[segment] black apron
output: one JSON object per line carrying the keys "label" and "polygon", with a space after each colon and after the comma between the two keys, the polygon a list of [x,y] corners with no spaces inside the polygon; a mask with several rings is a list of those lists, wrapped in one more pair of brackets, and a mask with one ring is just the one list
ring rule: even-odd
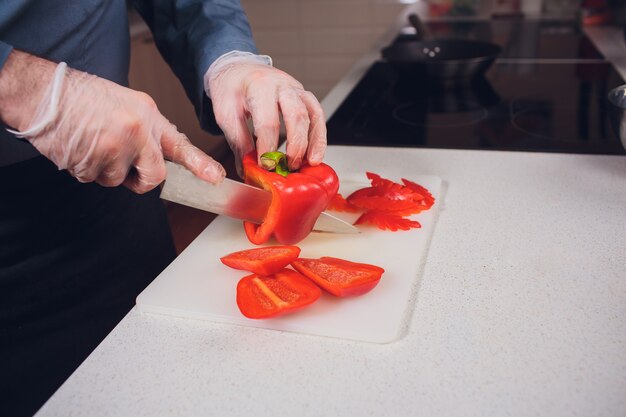
{"label": "black apron", "polygon": [[32,415],[54,392],[134,305],[135,297],[173,260],[175,253],[165,211],[156,190],[144,195],[135,195],[123,187],[107,188],[94,184],[82,184],[44,158],[37,158],[0,168],[0,416]]}

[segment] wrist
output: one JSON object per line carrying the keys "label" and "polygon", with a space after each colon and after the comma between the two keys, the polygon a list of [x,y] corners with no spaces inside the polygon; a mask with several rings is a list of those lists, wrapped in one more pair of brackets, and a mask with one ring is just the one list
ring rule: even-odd
{"label": "wrist", "polygon": [[203,79],[204,81],[204,88],[206,93],[209,98],[211,97],[210,86],[211,81],[226,67],[244,63],[254,63],[269,66],[273,66],[272,58],[267,55],[259,55],[248,52],[234,50],[222,55],[212,63],[206,72]]}
{"label": "wrist", "polygon": [[55,63],[34,56],[24,52],[13,50],[0,71],[0,119],[8,126],[21,131],[27,129],[35,115],[38,107],[43,99],[47,89],[52,80],[56,65]]}

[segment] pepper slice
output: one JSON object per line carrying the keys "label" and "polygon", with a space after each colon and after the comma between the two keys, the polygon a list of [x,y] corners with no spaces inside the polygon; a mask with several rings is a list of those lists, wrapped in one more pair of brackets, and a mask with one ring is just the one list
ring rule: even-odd
{"label": "pepper slice", "polygon": [[359,210],[364,213],[355,221],[356,225],[370,224],[382,230],[398,231],[422,227],[418,221],[405,218],[411,215],[420,213],[429,209],[433,206],[435,199],[427,189],[418,184],[402,178],[403,184],[396,183],[368,171],[366,174],[372,186],[359,189],[352,193],[344,200],[340,195],[335,197],[332,205],[336,210],[345,211]]}
{"label": "pepper slice", "polygon": [[[249,240],[255,244],[261,244],[268,241],[273,234],[279,243],[286,245],[294,244],[302,240],[311,232],[318,217],[336,194],[339,187],[339,180],[334,170],[329,166],[322,163],[316,166],[310,166],[305,163],[298,172],[287,173],[286,176],[265,169],[257,164],[257,156],[254,151],[243,157],[244,181],[249,184],[260,187],[272,193],[272,200],[264,221],[260,226],[249,222],[244,222],[244,229]],[[277,166],[283,165],[277,162]]]}
{"label": "pepper slice", "polygon": [[220,258],[221,262],[230,267],[235,269],[248,271],[258,275],[266,276],[276,273],[288,265],[300,255],[300,248],[296,246],[268,246],[234,252]]}
{"label": "pepper slice", "polygon": [[347,201],[352,205],[365,210],[382,210],[395,213],[400,216],[404,216],[418,213],[424,210],[422,203],[424,196],[416,191],[416,189],[391,181],[371,172],[367,172],[366,174],[372,185],[368,187],[357,190],[347,197]]}
{"label": "pepper slice", "polygon": [[332,257],[322,257],[318,259],[304,258],[299,258],[291,263],[294,268],[326,291],[338,297],[356,296],[366,293],[376,286],[380,280],[383,273],[384,269],[374,265],[359,263]]}
{"label": "pepper slice", "polygon": [[347,201],[341,194],[337,193],[330,202],[327,208],[328,210],[340,212],[356,213],[362,211],[362,210]]}
{"label": "pepper slice", "polygon": [[358,218],[355,224],[370,224],[382,230],[396,231],[401,230],[409,230],[412,228],[421,228],[421,224],[417,221],[406,218],[392,212],[381,210],[371,210],[366,212]]}
{"label": "pepper slice", "polygon": [[248,318],[257,319],[274,317],[282,314],[300,309],[316,301],[321,295],[321,290],[308,279],[296,271],[289,269],[283,269],[270,276],[260,276],[256,274],[249,275],[241,279],[237,286],[237,304],[242,314]]}

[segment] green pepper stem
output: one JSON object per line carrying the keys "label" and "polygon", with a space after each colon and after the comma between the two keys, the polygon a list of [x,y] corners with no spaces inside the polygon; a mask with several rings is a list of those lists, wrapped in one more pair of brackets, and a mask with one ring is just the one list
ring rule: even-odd
{"label": "green pepper stem", "polygon": [[290,172],[287,166],[287,160],[286,155],[282,152],[276,151],[271,152],[267,152],[261,155],[261,165],[266,169],[270,171],[274,171],[278,174],[286,177]]}

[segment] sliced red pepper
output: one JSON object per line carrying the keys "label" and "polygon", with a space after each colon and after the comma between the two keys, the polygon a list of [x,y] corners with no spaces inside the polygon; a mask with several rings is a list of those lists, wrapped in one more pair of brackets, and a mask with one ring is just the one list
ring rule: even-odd
{"label": "sliced red pepper", "polygon": [[371,185],[374,187],[385,187],[386,185],[393,184],[393,182],[389,180],[383,178],[379,175],[371,172],[366,172],[366,177],[371,180]]}
{"label": "sliced red pepper", "polygon": [[371,181],[372,186],[360,189],[352,193],[346,200],[351,204],[365,210],[381,210],[399,212],[398,214],[403,215],[415,214],[422,211],[420,202],[424,197],[410,188],[383,178],[373,173],[367,172],[366,174]]}
{"label": "sliced red pepper", "polygon": [[424,187],[416,183],[403,178],[402,180],[403,184],[414,192],[421,194],[423,197],[424,204],[428,210],[434,204],[435,200],[431,193]]}
{"label": "sliced red pepper", "polygon": [[421,205],[410,199],[390,199],[386,196],[372,195],[365,195],[366,193],[355,194],[361,191],[369,191],[369,189],[364,189],[356,192],[350,196],[349,203],[354,206],[366,211],[371,210],[383,210],[389,212],[393,212],[399,215],[404,216],[418,213],[422,211]]}
{"label": "sliced red pepper", "polygon": [[265,276],[273,274],[279,271],[289,264],[299,256],[300,252],[300,248],[296,246],[282,246],[270,246],[244,250],[232,253],[220,258],[221,262],[230,267],[235,269],[248,271],[260,275]]}
{"label": "sliced red pepper", "polygon": [[245,182],[262,188],[272,193],[272,201],[263,223],[259,225],[244,221],[244,226],[247,237],[253,244],[261,244],[269,240],[272,234],[278,242],[287,245],[297,243],[303,239],[311,232],[318,217],[336,194],[339,186],[339,180],[334,170],[329,166],[323,163],[316,166],[310,166],[305,163],[298,172],[290,173],[284,176],[276,172],[271,172],[258,165],[256,153],[252,152],[243,158],[244,178]]}
{"label": "sliced red pepper", "polygon": [[426,188],[403,178],[403,184],[396,183],[371,172],[366,172],[367,177],[371,180],[371,186],[357,190],[347,197],[347,203],[364,211],[355,224],[369,224],[384,230],[396,231],[422,227],[420,223],[404,217],[430,209],[436,200]]}
{"label": "sliced red pepper", "polygon": [[269,276],[260,276],[256,274],[249,275],[241,279],[237,286],[237,304],[242,314],[248,318],[257,319],[274,317],[282,314],[300,309],[316,301],[321,295],[321,290],[308,279],[296,271],[289,269],[283,269]]}
{"label": "sliced red pepper", "polygon": [[382,230],[396,231],[401,230],[409,230],[413,228],[421,228],[421,225],[418,221],[405,218],[395,213],[382,210],[369,210],[358,218],[355,224],[369,224],[377,227]]}
{"label": "sliced red pepper", "polygon": [[374,265],[353,262],[337,258],[329,257],[323,257],[318,259],[300,258],[292,262],[292,266],[298,271],[310,279],[323,289],[332,294],[338,297],[343,297],[360,295],[369,291],[377,285],[384,271],[384,269]]}
{"label": "sliced red pepper", "polygon": [[329,210],[340,212],[345,212],[354,213],[362,211],[362,210],[347,201],[341,194],[337,193],[332,199],[329,204],[327,208]]}

